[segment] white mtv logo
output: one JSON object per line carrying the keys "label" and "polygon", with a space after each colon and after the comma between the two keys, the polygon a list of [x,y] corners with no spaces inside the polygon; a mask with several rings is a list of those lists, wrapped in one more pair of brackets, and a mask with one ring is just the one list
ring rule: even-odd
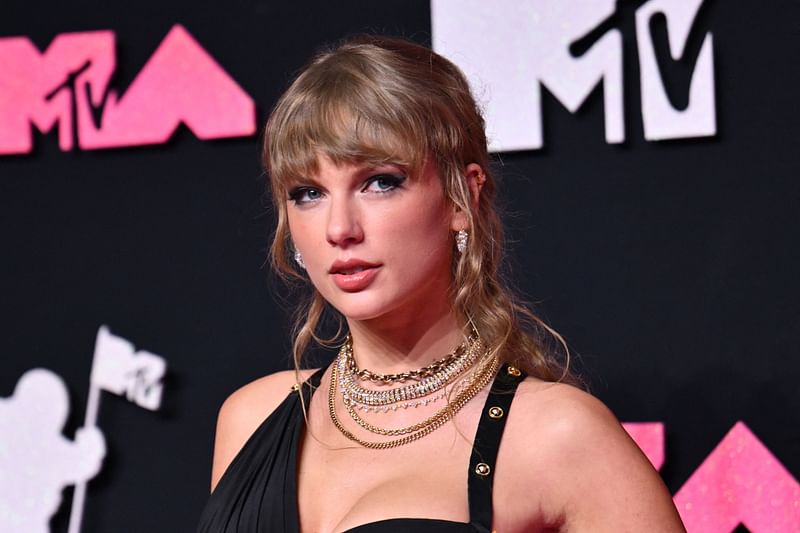
{"label": "white mtv logo", "polygon": [[[606,32],[579,58],[570,53],[569,47],[614,14],[617,2],[613,0],[542,0],[530,1],[508,0],[431,0],[434,49],[460,66],[479,94],[483,96],[492,152],[542,148],[541,85],[545,86],[570,112],[575,112],[599,83],[603,84],[606,142],[617,143],[625,140],[624,115],[622,34],[614,28]],[[650,21],[656,13],[666,16],[670,53],[674,61],[682,57],[693,22],[704,0],[648,0],[636,10],[636,37],[641,74],[640,83],[644,134],[647,141],[715,135],[716,131],[712,36],[706,34],[690,82],[688,107],[683,110],[673,108],[664,87],[652,40]]]}

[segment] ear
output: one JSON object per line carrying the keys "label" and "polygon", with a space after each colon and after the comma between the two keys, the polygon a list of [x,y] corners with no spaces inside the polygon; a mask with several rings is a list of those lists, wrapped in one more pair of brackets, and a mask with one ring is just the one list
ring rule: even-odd
{"label": "ear", "polygon": [[[486,180],[486,176],[481,166],[476,163],[471,163],[465,166],[464,174],[470,193],[470,201],[472,209],[477,209],[479,201],[481,190]],[[458,209],[454,214],[451,226],[452,231],[457,231],[467,229],[468,224],[468,220],[465,213]]]}

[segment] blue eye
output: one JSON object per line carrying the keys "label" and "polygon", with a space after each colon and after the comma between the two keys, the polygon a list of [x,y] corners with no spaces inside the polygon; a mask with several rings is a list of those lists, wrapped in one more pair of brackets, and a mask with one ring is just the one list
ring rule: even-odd
{"label": "blue eye", "polygon": [[398,176],[387,174],[381,174],[372,177],[368,180],[364,190],[370,192],[387,193],[401,186],[406,178],[403,176]]}
{"label": "blue eye", "polygon": [[313,202],[319,200],[323,194],[319,190],[309,187],[299,187],[290,191],[288,196],[290,201],[293,201],[296,205],[301,205]]}

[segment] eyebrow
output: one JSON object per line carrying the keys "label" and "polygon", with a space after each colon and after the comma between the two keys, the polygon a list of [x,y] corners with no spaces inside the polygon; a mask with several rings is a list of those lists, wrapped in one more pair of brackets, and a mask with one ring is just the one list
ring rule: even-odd
{"label": "eyebrow", "polygon": [[285,184],[285,188],[287,191],[299,186],[309,186],[322,187],[322,184],[316,179],[312,177],[304,176],[294,176],[286,180]]}

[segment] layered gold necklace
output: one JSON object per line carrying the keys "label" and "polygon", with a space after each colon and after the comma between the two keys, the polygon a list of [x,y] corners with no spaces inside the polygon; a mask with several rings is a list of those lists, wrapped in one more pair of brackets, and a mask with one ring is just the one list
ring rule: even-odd
{"label": "layered gold necklace", "polygon": [[[480,337],[475,333],[455,351],[425,368],[397,374],[377,374],[357,368],[352,351],[352,339],[348,337],[332,366],[328,403],[330,416],[333,423],[344,436],[366,448],[375,449],[388,449],[413,442],[434,431],[446,423],[489,383],[497,371],[500,363],[495,355],[488,356]],[[395,411],[399,408],[417,407],[447,396],[444,387],[458,380],[449,393],[452,399],[434,414],[421,422],[398,428],[381,428],[366,421],[356,412],[356,408],[368,411],[381,412]],[[368,441],[360,438],[343,426],[336,412],[336,390],[341,390],[343,402],[350,417],[359,427],[374,434],[389,437],[399,437],[389,441]],[[385,390],[366,389],[358,384],[358,379],[387,384],[414,381],[410,384]]]}

